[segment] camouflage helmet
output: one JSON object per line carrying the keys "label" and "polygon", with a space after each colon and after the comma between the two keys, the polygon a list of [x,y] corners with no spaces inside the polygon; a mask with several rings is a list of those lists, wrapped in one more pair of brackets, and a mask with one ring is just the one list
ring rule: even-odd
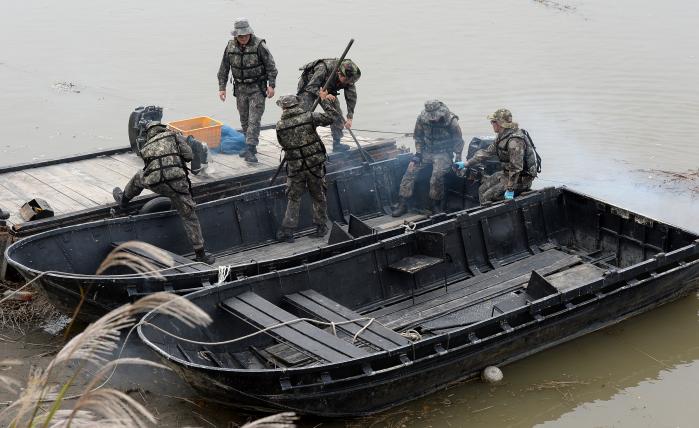
{"label": "camouflage helmet", "polygon": [[250,25],[247,18],[238,18],[234,23],[234,30],[230,32],[234,37],[254,34],[253,30]]}
{"label": "camouflage helmet", "polygon": [[442,102],[435,99],[425,101],[424,115],[427,120],[432,121],[438,121],[449,113],[448,107]]}
{"label": "camouflage helmet", "polygon": [[276,102],[277,106],[281,107],[283,109],[291,108],[298,105],[300,101],[298,96],[296,95],[282,95]]}
{"label": "camouflage helmet", "polygon": [[349,59],[344,59],[338,68],[338,72],[343,76],[348,79],[350,83],[354,83],[358,81],[361,76],[361,72],[357,65],[353,61]]}
{"label": "camouflage helmet", "polygon": [[497,110],[492,114],[487,117],[491,122],[493,121],[497,123],[504,128],[517,128],[518,124],[512,121],[512,116],[511,112],[507,109],[502,108]]}

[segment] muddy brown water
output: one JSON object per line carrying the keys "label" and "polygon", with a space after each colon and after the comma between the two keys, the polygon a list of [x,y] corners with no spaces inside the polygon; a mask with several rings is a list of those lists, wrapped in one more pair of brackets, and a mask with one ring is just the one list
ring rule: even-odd
{"label": "muddy brown water", "polygon": [[[166,121],[206,114],[237,127],[234,103],[218,101],[216,71],[235,16],[247,16],[256,32],[266,39],[279,67],[277,94],[295,92],[299,66],[314,58],[338,55],[350,37],[357,39],[350,54],[362,70],[354,127],[409,133],[425,99],[440,98],[459,115],[465,136],[489,134],[487,114],[504,105],[512,110],[516,121],[532,133],[545,163],[537,186],[566,185],[638,212],[698,231],[696,180],[677,180],[656,170],[682,172],[699,168],[699,150],[694,133],[699,123],[699,54],[696,47],[699,4],[688,0],[657,2],[581,0],[352,1],[347,3],[266,1],[139,2],[27,0],[5,4],[0,19],[0,131],[0,164],[6,165],[126,145],[126,118],[135,105],[154,104],[164,105]],[[491,387],[474,382],[449,389],[367,422],[381,426],[563,426],[582,427],[695,426],[699,413],[695,398],[699,388],[698,298],[694,295],[658,310],[505,367],[505,386]],[[263,122],[273,122],[279,117],[279,109],[269,101]]]}

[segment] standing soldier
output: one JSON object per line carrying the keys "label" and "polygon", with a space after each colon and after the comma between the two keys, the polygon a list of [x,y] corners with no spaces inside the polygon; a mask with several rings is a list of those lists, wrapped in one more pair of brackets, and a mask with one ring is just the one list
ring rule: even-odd
{"label": "standing soldier", "polygon": [[506,109],[500,109],[487,117],[497,135],[495,141],[486,148],[478,151],[466,162],[456,162],[455,166],[460,170],[478,164],[494,155],[498,157],[502,166],[502,170],[484,178],[479,188],[479,197],[480,203],[492,202],[504,199],[512,199],[521,192],[530,190],[534,179],[541,170],[541,160],[529,135],[525,130],[519,128],[517,123],[512,121],[512,113]]}
{"label": "standing soldier", "polygon": [[464,144],[457,116],[451,112],[445,104],[438,100],[427,100],[425,104],[425,108],[417,118],[414,134],[415,148],[415,155],[409,164],[401,182],[399,192],[400,199],[397,207],[393,210],[392,215],[396,217],[403,215],[407,210],[407,200],[412,196],[416,178],[421,170],[431,165],[432,169],[429,194],[431,202],[431,209],[435,213],[440,211],[444,195],[444,178],[451,168],[453,161],[460,161]]}
{"label": "standing soldier", "polygon": [[246,18],[240,18],[234,22],[234,29],[231,33],[234,37],[228,44],[224,52],[218,74],[219,88],[219,96],[222,101],[226,101],[226,86],[230,69],[233,83],[233,94],[236,99],[242,129],[246,136],[246,150],[239,155],[249,162],[258,162],[255,155],[260,129],[260,123],[265,107],[265,97],[270,98],[274,96],[275,80],[277,75],[277,71],[274,60],[266,45],[265,40],[255,36]]}
{"label": "standing soldier", "polygon": [[185,140],[181,142],[176,139],[174,132],[167,130],[165,126],[156,121],[151,121],[146,124],[144,132],[146,136],[145,142],[140,148],[139,155],[145,163],[143,170],[138,171],[128,183],[123,191],[118,187],[113,189],[113,196],[121,209],[125,209],[131,199],[139,195],[144,188],[148,189],[160,195],[170,198],[172,205],[178,212],[183,221],[186,234],[191,243],[196,255],[196,260],[212,265],[216,261],[212,255],[206,252],[201,227],[195,211],[196,205],[192,197],[186,164],[192,161],[193,155],[192,149]]}
{"label": "standing soldier", "polygon": [[[326,100],[321,103],[323,109],[333,114],[335,119],[331,127],[331,132],[333,140],[333,152],[349,151],[349,146],[340,142],[343,135],[343,128],[351,129],[354,111],[357,101],[357,92],[355,84],[361,76],[361,71],[352,60],[344,59],[338,68],[337,74],[328,87],[328,95]],[[300,68],[302,74],[299,80],[297,92],[300,98],[303,108],[309,111],[318,97],[320,91],[339,59],[318,59],[307,64]],[[343,90],[347,108],[347,118],[343,119],[343,113],[337,97],[339,90]]]}
{"label": "standing soldier", "polygon": [[[285,158],[287,162],[287,192],[288,202],[285,216],[277,236],[280,241],[294,242],[293,231],[298,226],[301,197],[307,187],[312,199],[313,215],[313,222],[316,226],[316,230],[311,236],[316,237],[322,237],[328,232],[327,221],[327,204],[325,192],[325,168],[326,156],[325,147],[316,131],[316,127],[330,125],[334,122],[335,118],[329,114],[309,112],[301,105],[300,97],[293,95],[286,95],[279,98],[277,104],[283,109],[281,117],[276,126],[277,138],[285,153]],[[329,97],[328,92],[321,90],[319,94],[323,102]]]}

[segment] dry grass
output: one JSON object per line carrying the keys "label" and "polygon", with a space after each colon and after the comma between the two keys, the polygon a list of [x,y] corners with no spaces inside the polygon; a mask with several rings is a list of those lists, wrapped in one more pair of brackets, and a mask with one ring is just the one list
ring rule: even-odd
{"label": "dry grass", "polygon": [[[25,301],[10,299],[0,303],[0,328],[12,330],[24,334],[27,329],[43,321],[60,316],[60,313],[55,309],[46,296],[38,287],[32,285],[25,290],[30,292],[32,296],[31,300]],[[0,290],[16,290],[21,285],[7,282],[2,282],[0,285]]]}

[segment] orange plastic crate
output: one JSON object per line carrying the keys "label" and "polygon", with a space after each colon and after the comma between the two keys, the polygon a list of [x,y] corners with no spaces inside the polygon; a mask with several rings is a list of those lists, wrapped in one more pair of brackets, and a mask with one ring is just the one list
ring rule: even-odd
{"label": "orange plastic crate", "polygon": [[201,141],[206,143],[209,148],[217,148],[220,146],[222,122],[216,120],[206,116],[202,116],[183,120],[169,122],[167,126],[173,130],[178,131],[187,136],[191,136]]}

